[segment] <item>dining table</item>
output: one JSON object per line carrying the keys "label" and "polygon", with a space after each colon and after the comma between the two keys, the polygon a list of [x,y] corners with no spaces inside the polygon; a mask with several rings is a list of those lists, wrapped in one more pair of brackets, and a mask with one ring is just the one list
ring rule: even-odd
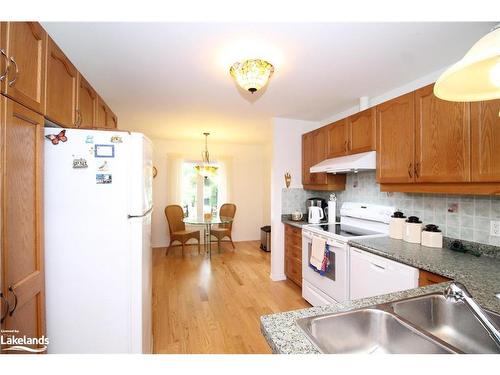
{"label": "dining table", "polygon": [[199,225],[204,227],[204,247],[205,255],[208,255],[209,259],[211,258],[211,233],[212,225],[224,224],[228,224],[232,222],[233,218],[229,217],[219,216],[203,216],[201,217],[196,216],[192,217],[187,217],[183,219],[183,223],[190,225]]}

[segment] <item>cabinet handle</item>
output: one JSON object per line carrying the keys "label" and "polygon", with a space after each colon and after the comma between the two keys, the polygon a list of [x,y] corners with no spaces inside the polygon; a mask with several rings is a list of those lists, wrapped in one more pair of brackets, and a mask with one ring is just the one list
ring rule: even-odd
{"label": "cabinet handle", "polygon": [[344,143],[344,152],[347,152],[348,147],[348,143],[347,139]]}
{"label": "cabinet handle", "polygon": [[2,292],[0,292],[0,299],[3,300],[6,305],[7,308],[4,315],[3,313],[0,318],[0,324],[4,322],[6,318],[10,308],[9,305],[8,301],[4,296]]}
{"label": "cabinet handle", "polygon": [[416,178],[419,178],[420,176],[420,162],[417,162],[415,165],[415,169],[414,171]]}
{"label": "cabinet handle", "polygon": [[10,311],[9,312],[9,316],[12,316],[14,313],[17,307],[18,301],[17,295],[16,295],[12,286],[11,287],[10,285],[9,290],[14,296],[14,306],[12,310]]}
{"label": "cabinet handle", "polygon": [[11,88],[14,85],[17,80],[19,73],[18,66],[15,60],[14,61],[14,57],[10,57],[10,61],[14,64],[15,68],[15,74],[14,79],[9,82],[8,84]]}
{"label": "cabinet handle", "polygon": [[410,178],[413,178],[412,167],[412,162],[410,162],[408,166],[408,174]]}
{"label": "cabinet handle", "polygon": [[0,76],[0,82],[4,80],[8,73],[9,61],[8,57],[4,49],[0,49],[0,54],[4,57],[6,64],[5,70]]}

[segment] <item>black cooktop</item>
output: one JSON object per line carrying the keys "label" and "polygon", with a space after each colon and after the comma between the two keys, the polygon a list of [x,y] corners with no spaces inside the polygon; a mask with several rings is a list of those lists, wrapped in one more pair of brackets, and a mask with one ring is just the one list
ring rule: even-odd
{"label": "black cooktop", "polygon": [[338,224],[320,224],[315,227],[322,229],[323,231],[338,235],[345,237],[352,237],[363,236],[367,235],[380,234],[380,233],[359,228]]}

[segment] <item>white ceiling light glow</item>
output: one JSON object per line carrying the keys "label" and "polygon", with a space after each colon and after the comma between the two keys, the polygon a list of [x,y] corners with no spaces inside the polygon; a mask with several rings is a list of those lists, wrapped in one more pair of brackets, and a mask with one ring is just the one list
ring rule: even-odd
{"label": "white ceiling light glow", "polygon": [[500,25],[497,25],[492,31],[483,37],[477,42],[473,46],[461,60],[449,68],[439,77],[434,88],[434,92],[437,97],[445,100],[462,102],[491,100],[500,98]]}

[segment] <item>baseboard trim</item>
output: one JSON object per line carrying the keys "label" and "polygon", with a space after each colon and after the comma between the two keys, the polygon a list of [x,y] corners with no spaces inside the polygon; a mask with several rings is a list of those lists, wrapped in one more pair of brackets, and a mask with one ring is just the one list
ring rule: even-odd
{"label": "baseboard trim", "polygon": [[271,273],[270,276],[271,280],[276,281],[282,281],[287,279],[285,274],[284,273],[274,274]]}

